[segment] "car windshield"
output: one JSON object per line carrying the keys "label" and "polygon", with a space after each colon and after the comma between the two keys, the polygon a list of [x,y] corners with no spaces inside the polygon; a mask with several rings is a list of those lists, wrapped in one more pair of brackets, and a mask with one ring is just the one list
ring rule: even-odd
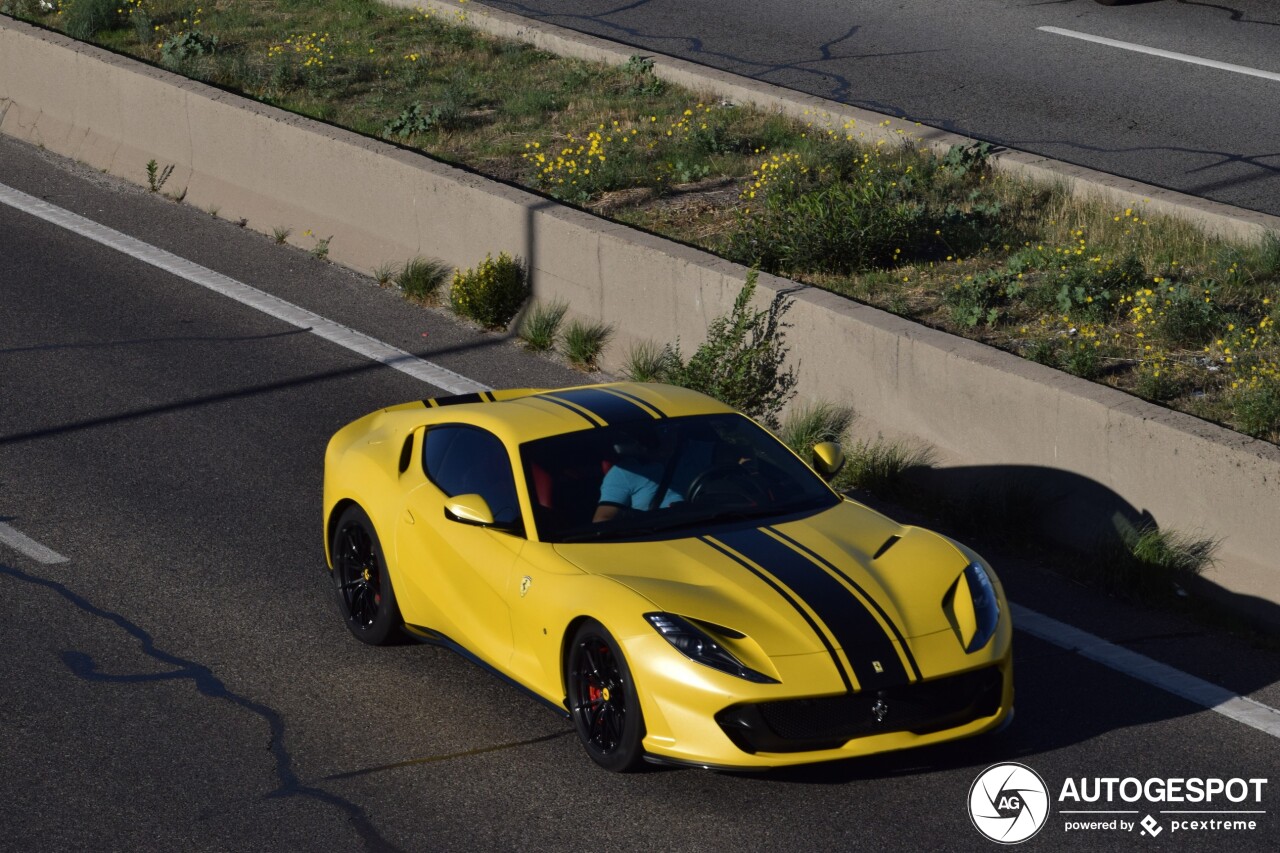
{"label": "car windshield", "polygon": [[723,414],[649,420],[565,434],[523,444],[521,455],[539,539],[550,542],[687,536],[708,525],[745,519],[763,519],[829,508],[840,500],[818,476],[769,433],[741,414]]}

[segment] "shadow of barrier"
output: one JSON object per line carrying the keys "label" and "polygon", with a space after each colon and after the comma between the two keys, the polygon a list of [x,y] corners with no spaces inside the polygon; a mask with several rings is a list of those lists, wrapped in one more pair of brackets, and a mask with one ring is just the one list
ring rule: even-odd
{"label": "shadow of barrier", "polygon": [[[1090,571],[1104,578],[1111,567],[1095,563],[1121,559],[1143,532],[1161,530],[1159,520],[1149,509],[1137,507],[1108,487],[1092,479],[1067,470],[1036,465],[979,465],[948,467],[917,467],[907,473],[909,481],[937,501],[936,510],[954,529],[1016,541],[1046,540],[1085,560],[1095,562]],[[1280,605],[1260,597],[1234,591],[1214,582],[1211,563],[1204,574],[1176,572],[1153,581],[1181,584],[1190,595],[1202,597],[1243,616],[1265,631],[1280,631]],[[1176,532],[1191,544],[1212,542],[1204,531],[1180,530]]]}

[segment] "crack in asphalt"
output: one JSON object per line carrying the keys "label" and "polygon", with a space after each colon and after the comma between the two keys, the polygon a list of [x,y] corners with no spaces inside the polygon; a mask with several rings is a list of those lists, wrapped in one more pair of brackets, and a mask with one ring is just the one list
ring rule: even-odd
{"label": "crack in asphalt", "polygon": [[566,737],[574,733],[570,730],[550,734],[515,742],[487,746],[459,752],[415,758],[387,764],[334,774],[324,777],[322,781],[336,781],[359,777],[395,769],[432,763],[437,763],[536,744]]}
{"label": "crack in asphalt", "polygon": [[1229,20],[1233,22],[1271,26],[1280,26],[1280,22],[1259,20],[1247,18],[1243,11],[1227,6],[1193,0],[1176,0],[1180,5],[1198,6],[1228,13]]}
{"label": "crack in asphalt", "polygon": [[[833,49],[841,43],[854,37],[862,27],[854,23],[842,34],[818,46],[819,57],[779,63],[760,62],[730,53],[706,49],[701,38],[694,36],[671,36],[656,34],[604,19],[609,16],[634,10],[648,4],[651,0],[637,0],[631,3],[597,14],[546,13],[518,2],[494,2],[495,6],[535,20],[563,19],[590,22],[622,34],[634,40],[644,39],[683,42],[691,53],[700,57],[712,57],[749,69],[748,76],[759,79],[787,71],[810,75],[830,84],[829,98],[844,102],[851,97],[853,82],[845,76],[827,69],[812,68],[807,66],[831,61],[879,58],[945,52],[939,48],[881,53],[835,55]],[[643,47],[637,42],[627,43],[632,46]]]}
{"label": "crack in asphalt", "polygon": [[395,853],[400,850],[383,838],[360,806],[337,795],[300,782],[294,770],[292,757],[284,744],[286,726],[280,713],[271,707],[234,692],[206,666],[158,648],[148,632],[122,615],[99,607],[61,583],[32,575],[0,562],[0,575],[54,592],[80,611],[113,624],[137,640],[144,655],[176,669],[161,673],[111,674],[100,672],[92,656],[84,652],[68,650],[61,653],[62,661],[73,675],[89,682],[117,684],[140,684],[159,681],[190,680],[202,696],[226,701],[261,718],[270,729],[269,748],[273,755],[278,788],[266,795],[267,799],[306,797],[337,808],[345,813],[367,849],[379,853]]}

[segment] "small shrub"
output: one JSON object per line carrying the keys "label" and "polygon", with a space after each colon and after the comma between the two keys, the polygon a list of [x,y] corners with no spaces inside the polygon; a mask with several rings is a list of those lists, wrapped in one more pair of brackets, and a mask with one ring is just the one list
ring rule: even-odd
{"label": "small shrub", "polygon": [[1268,232],[1265,236],[1261,245],[1257,251],[1257,258],[1253,266],[1255,275],[1265,279],[1280,280],[1280,236],[1273,232]]}
{"label": "small shrub", "polygon": [[795,393],[796,378],[794,368],[783,368],[788,350],[783,344],[785,325],[781,318],[789,305],[781,295],[775,298],[768,309],[751,310],[748,306],[757,286],[758,272],[752,269],[729,314],[714,319],[708,328],[707,339],[685,363],[677,345],[672,351],[672,368],[669,381],[710,395],[772,427],[777,427],[777,414]]}
{"label": "small shrub", "polygon": [[1103,354],[1100,347],[1087,340],[1075,340],[1068,342],[1060,354],[1060,368],[1083,379],[1095,379],[1103,373]]}
{"label": "small shrub", "polygon": [[1007,282],[1000,273],[982,273],[966,277],[945,290],[942,295],[943,302],[948,309],[954,322],[965,327],[974,327],[980,324],[994,325],[1000,317],[1000,308],[1005,302]]}
{"label": "small shrub", "polygon": [[1259,382],[1236,391],[1232,398],[1232,408],[1237,428],[1248,435],[1266,440],[1275,440],[1280,437],[1280,384],[1274,382]]}
{"label": "small shrub", "polygon": [[1059,357],[1059,345],[1056,339],[1049,338],[1039,338],[1030,342],[1025,351],[1026,358],[1037,363],[1052,367],[1057,365]]}
{"label": "small shrub", "polygon": [[272,230],[273,241],[278,245],[282,245],[285,244],[292,232],[290,228],[282,226],[275,226]]}
{"label": "small shrub", "polygon": [[588,323],[576,320],[569,325],[564,334],[563,351],[566,356],[575,366],[585,369],[595,369],[597,360],[608,340],[613,335],[613,326],[603,323]]}
{"label": "small shrub", "polygon": [[394,277],[395,284],[408,296],[418,300],[427,300],[437,292],[448,276],[452,268],[441,260],[416,257],[405,262],[401,269]]}
{"label": "small shrub", "polygon": [[109,28],[119,20],[119,0],[73,0],[63,4],[63,10],[67,34],[76,39],[88,40],[101,31]]}
{"label": "small shrub", "polygon": [[1074,255],[1075,260],[1049,282],[1048,286],[1053,296],[1053,306],[1059,313],[1090,321],[1102,321],[1114,314],[1119,297],[1143,285],[1149,279],[1144,266],[1136,257],[1130,256],[1119,262],[1094,263]]}
{"label": "small shrub", "polygon": [[1149,400],[1160,402],[1173,398],[1180,392],[1181,387],[1167,360],[1161,357],[1156,357],[1142,362],[1139,367],[1135,390],[1138,395]]}
{"label": "small shrub", "polygon": [[196,30],[190,30],[170,37],[161,44],[161,57],[164,64],[171,67],[195,57],[211,55],[216,51],[219,41],[217,35],[210,36]]}
{"label": "small shrub", "polygon": [[670,346],[657,344],[652,341],[643,341],[632,345],[628,355],[627,364],[623,371],[624,377],[637,382],[669,382],[674,369],[679,366],[674,352]]}
{"label": "small shrub", "polygon": [[51,12],[51,7],[47,8],[40,5],[40,0],[5,0],[0,3],[0,13],[10,15],[17,18],[35,19],[43,13]]}
{"label": "small shrub", "polygon": [[382,129],[381,134],[384,138],[396,138],[404,140],[416,134],[425,133],[438,123],[439,117],[437,107],[425,114],[421,103],[416,103],[401,112],[398,116],[386,123]]}
{"label": "small shrub", "polygon": [[941,162],[941,166],[948,169],[957,176],[964,176],[971,172],[986,173],[989,169],[989,159],[994,149],[990,143],[984,142],[975,142],[967,145],[955,144],[951,146]]}
{"label": "small shrub", "polygon": [[457,313],[474,320],[487,328],[505,328],[518,311],[529,294],[524,272],[519,262],[503,251],[496,260],[490,255],[474,269],[455,272],[450,292],[450,304]]}
{"label": "small shrub", "polygon": [[633,55],[621,66],[621,70],[628,80],[627,93],[633,95],[660,95],[665,91],[666,83],[653,74],[654,62],[652,58],[639,55]]}
{"label": "small shrub", "polygon": [[1223,312],[1214,298],[1216,289],[1212,283],[1192,284],[1183,283],[1173,286],[1172,291],[1165,294],[1165,303],[1156,323],[1156,330],[1166,342],[1190,346],[1210,340],[1216,330],[1223,322]]}
{"label": "small shrub", "polygon": [[548,305],[538,304],[529,312],[521,326],[520,335],[528,349],[538,352],[549,351],[555,347],[561,324],[568,307],[567,303],[555,301]]}

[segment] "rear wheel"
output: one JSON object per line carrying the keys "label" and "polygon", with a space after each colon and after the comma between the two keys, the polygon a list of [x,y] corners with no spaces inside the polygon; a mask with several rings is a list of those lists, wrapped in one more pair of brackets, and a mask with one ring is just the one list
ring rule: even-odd
{"label": "rear wheel", "polygon": [[377,535],[367,515],[360,507],[352,505],[343,511],[336,526],[331,548],[334,581],[338,608],[352,634],[363,642],[373,645],[385,645],[398,639],[401,619],[391,582]]}
{"label": "rear wheel", "polygon": [[579,627],[572,640],[567,659],[567,683],[570,708],[577,732],[587,752],[596,763],[610,771],[627,772],[639,768],[643,760],[644,725],[635,687],[630,670],[618,644],[600,623],[589,619]]}

